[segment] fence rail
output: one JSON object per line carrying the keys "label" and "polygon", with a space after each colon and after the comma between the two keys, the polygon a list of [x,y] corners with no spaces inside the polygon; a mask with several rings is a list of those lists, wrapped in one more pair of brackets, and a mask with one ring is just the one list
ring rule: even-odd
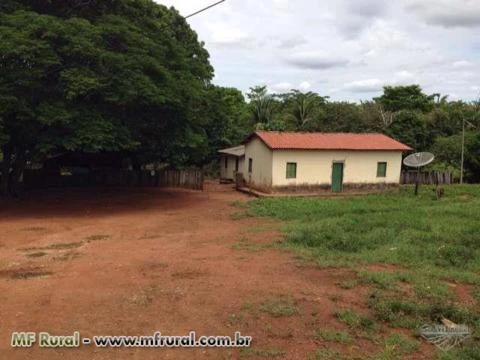
{"label": "fence rail", "polygon": [[[433,185],[440,184],[440,185],[445,184],[450,184],[454,183],[454,179],[452,173],[447,172],[430,171],[432,172],[419,172],[420,177],[419,179],[421,184]],[[401,176],[401,184],[415,184],[417,179],[418,174],[417,171],[402,171]]]}
{"label": "fence rail", "polygon": [[62,175],[60,171],[48,170],[25,170],[24,175],[24,184],[26,188],[50,188],[73,187],[110,186],[151,187],[174,187],[198,190],[203,190],[204,176],[202,171],[198,170],[171,170],[155,171],[103,170],[99,170],[82,173],[74,173],[67,175]]}

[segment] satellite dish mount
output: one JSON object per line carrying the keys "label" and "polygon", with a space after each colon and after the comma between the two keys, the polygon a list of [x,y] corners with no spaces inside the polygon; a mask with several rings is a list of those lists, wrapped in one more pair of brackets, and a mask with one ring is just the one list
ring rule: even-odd
{"label": "satellite dish mount", "polygon": [[435,158],[434,154],[427,152],[421,152],[415,153],[410,155],[405,158],[403,162],[405,166],[411,167],[417,169],[417,174],[415,184],[415,195],[418,195],[418,193],[420,182],[420,172],[421,168],[431,163]]}

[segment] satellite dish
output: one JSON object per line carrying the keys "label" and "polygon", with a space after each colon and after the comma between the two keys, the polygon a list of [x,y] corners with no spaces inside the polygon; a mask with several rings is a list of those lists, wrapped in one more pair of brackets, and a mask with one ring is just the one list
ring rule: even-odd
{"label": "satellite dish", "polygon": [[429,164],[433,161],[435,157],[432,153],[426,152],[418,152],[420,153],[415,153],[410,155],[405,158],[403,162],[405,166],[419,168],[425,166]]}
{"label": "satellite dish", "polygon": [[432,153],[426,152],[418,152],[420,153],[415,153],[408,156],[404,159],[403,164],[409,167],[417,168],[417,173],[415,185],[415,195],[418,195],[418,191],[420,183],[420,168],[429,164],[436,158]]}

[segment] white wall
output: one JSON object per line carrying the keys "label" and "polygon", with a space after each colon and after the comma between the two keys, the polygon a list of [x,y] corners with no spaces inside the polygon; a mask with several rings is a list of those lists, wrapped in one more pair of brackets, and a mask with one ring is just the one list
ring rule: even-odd
{"label": "white wall", "polygon": [[[224,179],[232,179],[232,181],[235,177],[235,173],[236,157],[223,154],[220,158],[220,168],[221,178]],[[227,169],[225,166],[225,159],[227,159]]]}
{"label": "white wall", "polygon": [[[367,184],[381,183],[398,184],[400,180],[402,153],[398,151],[329,151],[307,150],[277,150],[273,152],[272,162],[273,166],[272,171],[272,186],[281,186],[311,184],[309,185],[331,184],[332,168],[332,163],[335,161],[344,162],[344,183]],[[293,162],[297,163],[297,179],[286,179],[286,166],[287,162]],[[387,162],[387,170],[386,177],[377,177],[377,162]]]}
{"label": "white wall", "polygon": [[[243,171],[245,180],[253,186],[262,187],[272,187],[272,167],[273,153],[262,141],[257,138],[253,138],[245,147],[245,162]],[[251,174],[248,170],[249,162],[250,157],[254,163]]]}

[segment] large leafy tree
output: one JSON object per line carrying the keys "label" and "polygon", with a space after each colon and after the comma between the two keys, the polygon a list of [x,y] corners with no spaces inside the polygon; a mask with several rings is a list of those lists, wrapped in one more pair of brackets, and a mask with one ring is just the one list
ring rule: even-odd
{"label": "large leafy tree", "polygon": [[430,111],[434,108],[436,95],[427,95],[423,93],[422,88],[418,85],[411,85],[407,86],[385,86],[383,96],[373,99],[383,106],[386,111],[395,112],[403,110],[413,110],[420,111],[425,113]]}
{"label": "large leafy tree", "polygon": [[[436,165],[439,167],[443,166],[443,169],[452,170],[459,176],[461,158],[462,144],[462,135],[460,134],[444,137],[438,137],[430,150],[436,155]],[[468,131],[465,135],[465,157],[464,161],[465,171],[465,178],[470,181],[475,182],[480,181],[480,132],[472,131]]]}
{"label": "large leafy tree", "polygon": [[[198,132],[198,105],[205,98],[213,72],[208,60],[208,54],[186,22],[174,9],[168,9],[149,0],[49,0],[5,0],[0,4],[0,144],[3,155],[2,192],[13,191],[27,161],[61,151],[111,151],[126,150],[141,163],[153,160],[186,161],[197,152],[195,147],[205,141]],[[182,156],[170,158],[184,144],[189,144]]]}

